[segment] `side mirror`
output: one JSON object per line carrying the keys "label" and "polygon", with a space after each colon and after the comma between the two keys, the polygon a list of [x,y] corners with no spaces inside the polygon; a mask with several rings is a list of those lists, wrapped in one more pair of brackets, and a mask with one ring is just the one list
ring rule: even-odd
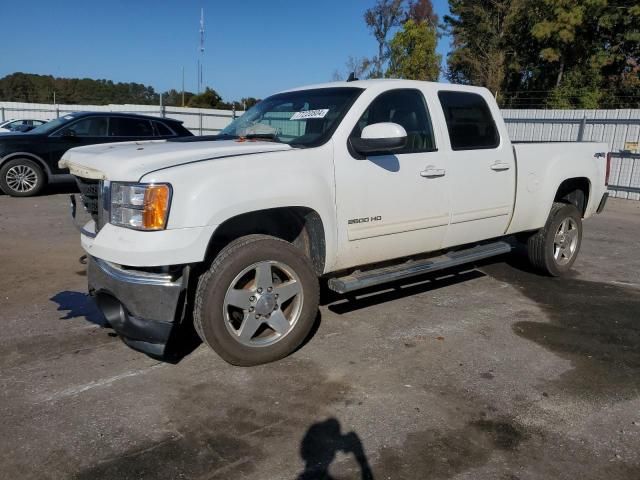
{"label": "side mirror", "polygon": [[351,138],[350,141],[353,148],[356,152],[364,155],[376,153],[381,154],[388,153],[405,148],[407,141],[407,135],[406,130],[400,125],[395,123],[385,122],[383,123],[378,123],[366,126],[363,130],[360,138]]}

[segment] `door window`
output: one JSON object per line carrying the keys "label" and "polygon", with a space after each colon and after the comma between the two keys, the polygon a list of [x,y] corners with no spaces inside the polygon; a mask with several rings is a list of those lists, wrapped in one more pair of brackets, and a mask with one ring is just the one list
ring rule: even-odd
{"label": "door window", "polygon": [[392,122],[400,125],[407,131],[407,144],[405,148],[394,153],[400,154],[436,151],[434,136],[431,122],[423,96],[419,91],[411,89],[390,90],[380,95],[374,100],[361,117],[351,135],[359,138],[365,126],[383,122]]}
{"label": "door window", "polygon": [[61,133],[62,135],[69,134],[79,137],[103,137],[107,135],[107,117],[90,117],[78,121],[63,129]]}
{"label": "door window", "polygon": [[492,149],[497,147],[500,141],[498,132],[490,110],[482,96],[473,93],[448,91],[440,91],[438,95],[445,117],[452,149],[457,150]]}
{"label": "door window", "polygon": [[158,136],[175,136],[175,135],[164,123],[160,122],[153,122],[156,128]]}
{"label": "door window", "polygon": [[153,137],[154,135],[150,120],[124,117],[111,117],[109,131],[109,136],[114,137]]}

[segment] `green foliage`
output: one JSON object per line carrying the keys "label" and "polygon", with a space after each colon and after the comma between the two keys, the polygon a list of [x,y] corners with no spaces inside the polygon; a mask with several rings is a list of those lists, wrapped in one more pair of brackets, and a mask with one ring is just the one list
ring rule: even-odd
{"label": "green foliage", "polygon": [[[389,77],[391,70],[394,76],[405,75],[412,77],[428,75],[431,79],[431,72],[426,73],[422,70],[429,70],[428,66],[424,69],[413,67],[407,70],[407,65],[400,66],[401,63],[409,64],[423,56],[429,66],[431,58],[429,51],[424,55],[410,44],[413,40],[408,36],[396,41],[395,54],[391,50],[391,44],[389,37],[395,32],[392,38],[397,38],[398,30],[405,31],[404,25],[410,20],[416,25],[426,23],[435,33],[437,39],[439,35],[437,29],[438,18],[434,10],[432,0],[375,0],[374,5],[365,11],[364,16],[365,23],[377,42],[377,55],[370,58],[364,57],[349,56],[346,65],[346,75],[337,69],[333,75],[333,80],[343,80],[353,72],[358,79]],[[402,61],[399,56],[403,48],[406,53],[410,51],[414,60],[407,62]],[[425,32],[419,32],[416,28],[410,35],[423,34],[425,38],[417,39],[428,46],[430,43]],[[399,68],[406,71],[400,73]],[[401,40],[406,45],[400,45]],[[392,61],[391,54],[395,55]]]}
{"label": "green foliage", "polygon": [[436,53],[437,34],[435,30],[427,20],[417,22],[410,18],[404,24],[401,30],[397,32],[389,44],[389,66],[386,72],[386,77],[434,81],[438,80],[441,56]]}
{"label": "green foliage", "polygon": [[387,39],[391,30],[401,25],[404,14],[404,0],[376,0],[375,6],[365,11],[364,17],[365,22],[378,43],[378,54],[370,62],[372,66],[369,76],[371,78],[381,78],[384,73],[384,64],[388,57],[388,48]]}
{"label": "green foliage", "polygon": [[217,108],[222,101],[221,96],[214,90],[209,87],[206,87],[204,92],[201,93],[190,98],[188,105],[189,107],[202,108]]}
{"label": "green foliage", "polygon": [[136,83],[115,83],[110,80],[105,80],[57,78],[49,75],[38,75],[18,72],[6,76],[0,79],[0,100],[9,101],[41,103],[52,103],[54,91],[56,95],[56,102],[71,104],[91,104],[102,105],[111,103],[156,104],[159,100],[158,95],[152,87]]}
{"label": "green foliage", "polygon": [[444,18],[446,24],[453,39],[453,49],[448,58],[448,71],[447,76],[452,83],[459,83],[485,86],[494,93],[500,89],[505,75],[505,63],[509,47],[507,33],[515,25],[517,13],[522,0],[449,0],[451,15]]}
{"label": "green foliage", "polygon": [[[154,91],[153,87],[135,83],[115,83],[109,80],[102,80],[66,78],[54,78],[53,76],[30,74],[18,72],[0,78],[0,101],[8,101],[38,103],[53,103],[53,95],[55,91],[56,103],[63,104],[104,105],[109,104],[130,104],[159,105],[160,100],[159,94]],[[200,96],[185,90],[184,95],[184,106],[204,108],[231,109],[243,110],[245,103],[248,108],[259,101],[252,97],[243,98],[240,102],[224,102],[219,94],[208,86]],[[183,107],[183,92],[171,89],[162,94],[162,104],[167,106]]]}
{"label": "green foliage", "polygon": [[536,2],[525,0],[450,0],[451,16],[444,19],[453,38],[453,49],[448,58],[449,79],[454,82],[483,85],[498,93],[502,106],[530,108],[550,107],[557,108],[638,108],[640,104],[640,5],[630,0],[540,0]]}

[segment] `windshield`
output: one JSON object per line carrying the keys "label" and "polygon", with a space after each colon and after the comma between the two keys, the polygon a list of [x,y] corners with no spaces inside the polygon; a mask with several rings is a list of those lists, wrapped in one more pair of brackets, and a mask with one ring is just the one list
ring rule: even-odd
{"label": "windshield", "polygon": [[252,138],[262,138],[298,146],[310,147],[322,144],[330,137],[347,111],[362,91],[362,89],[349,87],[341,87],[295,91],[278,94],[267,98],[254,106],[220,132],[219,136],[226,136]]}
{"label": "windshield", "polygon": [[77,117],[73,115],[64,115],[64,116],[54,119],[35,128],[25,133],[30,134],[47,134],[52,132],[61,126],[68,122],[76,119]]}

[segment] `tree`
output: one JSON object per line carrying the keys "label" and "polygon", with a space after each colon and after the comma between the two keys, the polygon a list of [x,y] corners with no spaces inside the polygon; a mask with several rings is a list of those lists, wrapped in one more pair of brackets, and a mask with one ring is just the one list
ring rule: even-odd
{"label": "tree", "polygon": [[420,80],[436,81],[439,76],[441,56],[436,53],[437,34],[435,28],[426,20],[417,22],[410,18],[404,24],[402,30],[398,31],[390,42],[389,47],[390,54],[389,59],[389,66],[386,72],[386,77],[391,77]]}
{"label": "tree", "polygon": [[408,5],[405,22],[410,19],[418,23],[425,20],[430,23],[434,30],[437,28],[438,18],[433,7],[431,0],[411,0]]}
{"label": "tree", "polygon": [[451,82],[485,86],[495,93],[499,92],[506,75],[506,61],[511,47],[508,42],[508,34],[516,19],[523,0],[449,0],[451,15],[445,16],[444,20],[453,39],[453,48],[448,58],[448,78]]}
{"label": "tree", "polygon": [[242,109],[248,109],[260,102],[260,99],[257,99],[253,97],[242,97],[239,103],[242,105]]}
{"label": "tree", "polygon": [[334,71],[333,79],[336,81],[345,80],[352,73],[356,76],[354,77],[361,79],[370,78],[370,70],[372,66],[372,61],[365,57],[359,57],[349,56],[345,64],[346,75],[338,70]]}
{"label": "tree", "polygon": [[388,50],[387,37],[392,29],[400,26],[403,18],[404,11],[403,0],[377,0],[375,5],[371,8],[365,11],[364,17],[365,21],[375,38],[378,44],[378,55],[372,60],[373,66],[370,76],[372,78],[379,78],[383,77],[384,65],[388,55]]}
{"label": "tree", "polygon": [[198,108],[217,108],[221,102],[222,98],[216,91],[209,87],[206,87],[204,92],[193,96],[189,101],[188,106]]}
{"label": "tree", "polygon": [[524,0],[450,0],[451,16],[444,18],[453,39],[453,49],[448,58],[448,77],[452,82],[484,85],[498,93],[502,106],[530,108],[542,107],[565,108],[611,108],[638,107],[640,103],[640,5],[631,0],[542,0],[535,2]]}

